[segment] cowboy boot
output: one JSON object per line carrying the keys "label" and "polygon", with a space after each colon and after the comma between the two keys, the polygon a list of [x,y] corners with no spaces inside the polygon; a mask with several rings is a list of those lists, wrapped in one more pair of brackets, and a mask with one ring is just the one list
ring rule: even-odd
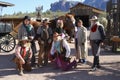
{"label": "cowboy boot", "polygon": [[24,73],[23,74],[23,69],[19,70],[19,75],[21,75],[21,77]]}
{"label": "cowboy boot", "polygon": [[44,64],[42,65],[46,66],[48,63],[48,54],[46,53],[44,53]]}
{"label": "cowboy boot", "polygon": [[23,72],[23,68],[22,64],[18,64],[18,70],[19,68],[18,72],[19,70],[19,75],[21,75],[21,77],[24,73]]}
{"label": "cowboy boot", "polygon": [[101,68],[100,64],[99,63],[99,56],[97,56],[97,60],[96,65],[97,68]]}
{"label": "cowboy boot", "polygon": [[93,64],[91,68],[94,69],[96,66],[96,56],[94,56]]}
{"label": "cowboy boot", "polygon": [[42,67],[42,60],[43,62],[42,54],[40,52],[38,55],[38,62],[37,66],[40,67]]}
{"label": "cowboy boot", "polygon": [[74,60],[72,63],[73,63],[73,68],[76,68],[77,67],[77,63],[75,59]]}

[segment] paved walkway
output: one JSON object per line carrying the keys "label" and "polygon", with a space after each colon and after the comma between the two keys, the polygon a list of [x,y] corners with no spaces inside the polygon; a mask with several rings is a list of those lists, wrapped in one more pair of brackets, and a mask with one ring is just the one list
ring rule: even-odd
{"label": "paved walkway", "polygon": [[[30,72],[24,72],[26,73],[22,76],[20,76],[16,73],[18,73],[15,69],[15,65],[11,60],[13,56],[13,53],[15,52],[6,53],[2,52],[1,54],[0,52],[0,80],[120,80],[120,54],[110,53],[112,52],[106,51],[102,51],[100,58],[100,60],[102,68],[98,70],[94,71],[90,71],[91,67],[92,60],[93,58],[90,51],[89,50],[88,63],[84,65],[78,64],[77,68],[69,71],[64,71],[53,69],[52,65],[51,64],[47,64],[49,65],[42,68],[36,68],[34,69]],[[74,48],[74,44],[72,44],[74,43],[70,44],[72,51],[72,55],[74,58],[75,53]]]}

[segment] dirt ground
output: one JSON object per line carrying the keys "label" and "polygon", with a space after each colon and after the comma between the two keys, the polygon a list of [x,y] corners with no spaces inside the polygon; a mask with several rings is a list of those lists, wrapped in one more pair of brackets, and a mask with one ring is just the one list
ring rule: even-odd
{"label": "dirt ground", "polygon": [[[93,59],[93,55],[92,57],[91,52],[89,49],[88,59],[87,57],[87,63],[85,64],[78,64],[76,69],[68,70],[70,71],[63,71],[59,69],[54,69],[52,64],[50,62],[47,66],[38,68],[32,68],[34,69],[30,72],[23,72],[26,73],[22,76],[18,75],[18,73],[16,69],[15,70],[15,65],[11,60],[13,56],[14,52],[15,51],[13,51],[9,53],[1,52],[0,55],[0,80],[120,80],[120,53],[111,53],[110,51],[106,51],[102,50],[100,58],[100,61],[102,68],[95,71],[91,71],[91,67]],[[73,57],[75,57],[74,43],[71,43],[70,46],[72,50],[71,55]]]}

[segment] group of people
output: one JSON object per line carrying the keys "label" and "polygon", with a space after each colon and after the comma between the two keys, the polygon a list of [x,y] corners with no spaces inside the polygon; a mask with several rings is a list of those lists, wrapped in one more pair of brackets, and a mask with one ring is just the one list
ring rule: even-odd
{"label": "group of people", "polygon": [[[63,28],[63,21],[61,20],[57,20],[57,24],[55,29],[54,30],[54,31],[50,28],[48,24],[50,23],[47,19],[43,20],[42,25],[39,26],[35,35],[35,31],[34,28],[30,23],[30,18],[29,16],[25,16],[22,24],[19,28],[18,33],[18,38],[19,42],[16,48],[16,52],[15,53],[17,60],[16,62],[19,73],[21,76],[23,73],[23,68],[25,71],[25,65],[34,66],[36,65],[36,62],[35,55],[37,52],[35,42],[36,38],[38,41],[38,43],[40,48],[38,56],[38,63],[37,65],[40,66],[38,67],[47,65],[50,57],[51,62],[54,61],[56,67],[63,68],[63,66],[65,71],[66,70],[69,68],[75,67],[77,63],[86,63],[87,59],[88,52],[87,39],[87,28],[83,26],[83,24],[82,20],[78,19],[80,20],[76,21],[77,23],[75,26],[75,44],[76,56],[76,60],[72,62],[70,62],[70,56],[71,50],[69,45],[66,39],[65,38],[66,34],[64,29]],[[93,55],[94,57],[93,63],[92,67],[93,69],[100,68],[99,60],[100,48],[104,39],[105,39],[105,33],[103,25],[100,24],[97,17],[95,16],[93,16],[91,20],[90,18],[91,23],[90,30],[90,37],[89,37]],[[67,66],[64,66],[65,64]],[[61,65],[60,63],[61,60]],[[49,55],[51,56],[48,56]]]}

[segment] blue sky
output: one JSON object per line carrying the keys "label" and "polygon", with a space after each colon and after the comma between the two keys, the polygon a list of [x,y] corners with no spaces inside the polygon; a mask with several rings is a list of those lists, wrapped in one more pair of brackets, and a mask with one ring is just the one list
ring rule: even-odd
{"label": "blue sky", "polygon": [[[50,8],[50,4],[55,2],[60,0],[2,0],[0,1],[9,2],[15,4],[15,6],[11,7],[3,8],[2,11],[1,15],[2,13],[2,15],[7,14],[13,14],[15,12],[16,13],[21,11],[22,12],[34,12],[36,7],[43,5],[43,11],[49,10]],[[72,1],[83,1],[81,0],[71,0]],[[67,1],[71,1],[69,0],[67,0]]]}

